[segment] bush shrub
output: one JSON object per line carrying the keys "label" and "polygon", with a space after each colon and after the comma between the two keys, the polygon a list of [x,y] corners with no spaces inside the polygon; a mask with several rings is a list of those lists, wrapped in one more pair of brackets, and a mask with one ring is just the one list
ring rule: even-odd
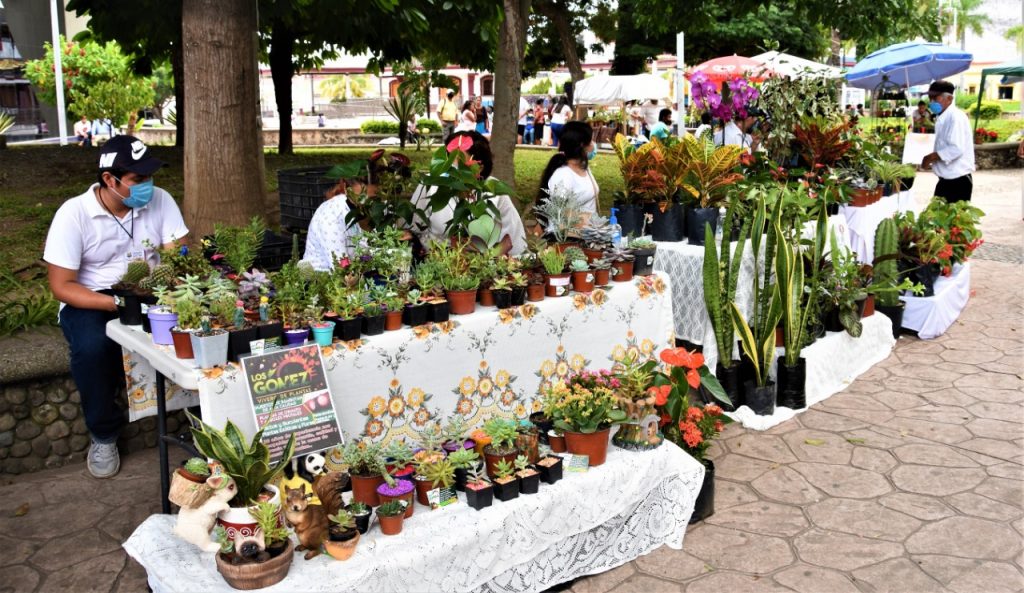
{"label": "bush shrub", "polygon": [[398,135],[398,125],[396,121],[382,120],[367,120],[360,125],[361,132],[365,134],[387,134]]}
{"label": "bush shrub", "polygon": [[441,127],[440,123],[435,120],[431,119],[424,118],[417,120],[416,126],[418,130],[422,130],[425,128],[431,133],[441,133]]}
{"label": "bush shrub", "polygon": [[[989,120],[999,119],[1002,114],[1002,108],[1000,104],[996,102],[982,101],[980,108],[980,119],[988,121]],[[968,115],[973,119],[978,111],[977,103],[973,103],[967,110]]]}

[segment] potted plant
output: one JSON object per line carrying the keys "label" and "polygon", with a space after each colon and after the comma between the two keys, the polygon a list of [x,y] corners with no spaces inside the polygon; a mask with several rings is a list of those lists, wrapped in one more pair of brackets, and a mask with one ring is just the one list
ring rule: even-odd
{"label": "potted plant", "polygon": [[606,286],[610,284],[611,271],[612,267],[611,263],[602,257],[594,260],[590,265],[593,269],[594,275],[594,282],[595,286]]}
{"label": "potted plant", "polygon": [[581,224],[583,219],[579,201],[572,190],[558,186],[550,190],[545,190],[547,197],[534,206],[533,210],[538,220],[543,224],[545,233],[555,241],[558,250],[562,251],[570,245],[568,241],[571,233]]}
{"label": "potted plant", "polygon": [[548,432],[548,443],[553,453],[560,453],[567,452],[567,448],[564,434],[560,431],[551,428]]}
{"label": "potted plant", "polygon": [[632,239],[629,244],[629,248],[632,252],[634,256],[634,266],[633,273],[638,276],[648,276],[652,274],[656,248],[656,244],[652,240],[640,237]]}
{"label": "potted plant", "polygon": [[563,474],[563,465],[562,458],[554,455],[550,455],[540,459],[534,466],[539,471],[541,480],[549,484],[553,484],[562,478]]}
{"label": "potted plant", "polygon": [[[287,345],[304,343],[310,333],[304,313],[308,305],[308,296],[306,292],[307,282],[303,278],[297,266],[292,262],[288,262],[274,276],[273,282],[276,290],[275,301],[277,312],[284,325],[284,338]],[[233,337],[231,340],[236,356],[249,353],[248,342],[241,333],[245,327],[238,327],[236,323],[236,333],[240,334],[237,340]]]}
{"label": "potted plant", "polygon": [[609,262],[613,268],[612,273],[612,280],[615,282],[627,282],[632,280],[633,274],[634,255],[631,251],[625,248],[613,247],[605,252],[603,259]]}
{"label": "potted plant", "polygon": [[515,458],[514,465],[516,470],[515,474],[518,480],[520,493],[525,494],[534,494],[539,491],[540,475],[538,471],[530,466],[529,461],[525,455],[520,455]]}
{"label": "potted plant", "polygon": [[[383,476],[385,482],[377,487],[377,493],[381,502],[381,507],[391,501],[395,501],[404,503],[404,510],[406,518],[411,517],[414,512],[414,505],[413,500],[415,487],[413,482],[394,478],[391,474],[385,473]],[[378,510],[378,516],[380,516],[379,509]]]}
{"label": "potted plant", "polygon": [[456,315],[472,314],[475,309],[476,294],[480,281],[474,270],[475,264],[475,258],[467,248],[469,244],[461,241],[457,241],[453,244],[435,243],[427,254],[427,261],[436,262],[439,269],[440,283],[444,290],[450,313]]}
{"label": "potted plant", "polygon": [[511,281],[505,277],[501,277],[494,280],[491,286],[495,306],[499,309],[509,309],[512,305],[512,288]]}
{"label": "potted plant", "polygon": [[527,300],[531,302],[537,302],[542,301],[545,297],[547,282],[546,276],[539,272],[530,272],[527,277]]}
{"label": "potted plant", "polygon": [[364,534],[368,531],[371,511],[370,507],[363,502],[355,501],[347,505],[346,509],[352,516],[354,520],[356,528],[360,534]]}
{"label": "potted plant", "polygon": [[223,430],[216,429],[186,411],[192,426],[191,432],[195,446],[203,456],[218,461],[226,474],[236,482],[237,494],[231,501],[232,508],[219,514],[217,522],[231,533],[252,532],[257,525],[248,512],[253,505],[260,502],[279,503],[280,497],[277,487],[272,485],[290,461],[295,449],[295,436],[291,434],[276,464],[271,464],[270,451],[261,441],[263,430],[262,426],[247,443],[239,428],[229,420]]}
{"label": "potted plant", "polygon": [[346,286],[342,280],[333,277],[326,291],[327,304],[336,316],[335,325],[335,337],[346,342],[359,339],[362,332],[363,321],[361,315],[363,308],[363,296],[358,286],[354,287]]}
{"label": "potted plant", "polygon": [[570,275],[565,271],[566,261],[564,254],[554,247],[549,247],[538,253],[538,258],[543,266],[545,273],[545,293],[547,297],[554,297],[565,296],[569,293]]}
{"label": "potted plant", "polygon": [[461,415],[453,415],[445,425],[441,432],[442,447],[446,452],[451,453],[466,449],[472,450],[476,444],[472,439],[467,438],[468,428],[464,419]]}
{"label": "potted plant", "polygon": [[597,385],[589,389],[582,380],[571,378],[568,384],[560,382],[547,391],[544,404],[545,414],[552,419],[555,427],[564,433],[568,452],[588,456],[590,466],[597,466],[603,464],[606,457],[611,425],[620,423],[626,419],[626,413],[616,407],[617,401],[611,388]]}
{"label": "potted plant", "polygon": [[429,297],[418,289],[410,289],[406,296],[406,302],[402,314],[402,322],[412,327],[420,326],[427,323],[429,310],[428,301]]}
{"label": "potted plant", "polygon": [[197,457],[193,457],[186,461],[183,467],[178,468],[172,475],[168,499],[178,506],[188,508],[197,508],[208,499],[211,491],[205,483],[210,474],[209,466],[205,460]]}
{"label": "potted plant", "polygon": [[456,450],[448,455],[447,459],[451,464],[453,468],[454,484],[457,491],[464,491],[471,470],[479,464],[480,457],[473,448]]}
{"label": "potted plant", "polygon": [[452,488],[455,484],[455,467],[451,460],[447,457],[443,457],[431,459],[420,465],[418,471],[418,478],[422,478],[430,487],[420,495],[419,483],[417,483],[417,496],[420,503],[430,507],[429,497],[427,493],[432,489],[445,489]]}
{"label": "potted plant", "polygon": [[377,487],[384,483],[383,475],[385,468],[383,453],[380,445],[367,440],[347,442],[342,451],[342,463],[347,466],[351,481],[353,500],[371,506],[377,506],[381,503],[377,493]]}
{"label": "potted plant", "polygon": [[484,457],[488,476],[495,477],[497,462],[504,460],[511,463],[520,452],[515,446],[517,432],[516,424],[512,421],[497,417],[493,417],[484,423],[484,431],[490,439],[490,443],[483,448]]}
{"label": "potted plant", "polygon": [[168,288],[161,286],[154,290],[157,301],[156,305],[149,307],[147,315],[150,325],[152,339],[155,344],[164,345],[173,345],[173,338],[170,330],[177,325],[177,315],[173,310],[174,297]]}
{"label": "potted plant", "polygon": [[514,271],[509,279],[512,286],[511,291],[511,306],[520,306],[526,303],[529,280],[528,275],[521,271]]}
{"label": "potted plant", "polygon": [[493,504],[494,493],[492,485],[485,479],[478,466],[474,465],[468,471],[465,489],[466,500],[470,507],[478,511]]}
{"label": "potted plant", "polygon": [[326,552],[333,558],[340,561],[348,560],[354,553],[359,541],[361,532],[357,527],[355,518],[351,512],[345,509],[339,509],[335,514],[329,516],[328,537],[323,543]]}
{"label": "potted plant", "polygon": [[613,144],[618,160],[626,191],[616,193],[614,207],[618,213],[617,218],[623,237],[631,235],[636,236],[641,235],[645,218],[644,205],[666,195],[668,186],[664,173],[664,156],[660,142],[649,142],[636,147],[628,138],[621,134],[617,134]]}
{"label": "potted plant", "polygon": [[516,475],[512,461],[506,459],[502,459],[497,462],[494,469],[494,475],[492,482],[495,497],[501,501],[506,502],[519,496],[519,479]]}
{"label": "potted plant", "polygon": [[228,356],[229,335],[227,331],[219,328],[211,328],[209,315],[202,315],[199,328],[190,334],[191,345],[195,361],[200,369],[205,369],[226,364]]}
{"label": "potted plant", "polygon": [[252,269],[259,250],[262,245],[266,227],[262,219],[254,216],[246,226],[229,226],[215,223],[213,242],[217,256],[228,264],[235,275],[239,275]]}
{"label": "potted plant", "polygon": [[824,277],[820,287],[820,292],[825,302],[824,310],[829,314],[825,324],[828,331],[845,331],[853,337],[860,337],[862,329],[858,304],[863,302],[867,295],[866,290],[859,285],[859,266],[853,253],[846,248],[839,248],[833,234],[831,238],[831,250],[830,255],[831,265]]}
{"label": "potted plant", "polygon": [[590,216],[588,221],[580,230],[580,237],[583,243],[583,250],[588,262],[592,264],[595,260],[600,259],[604,250],[612,246],[613,236],[613,230],[609,222],[609,219],[596,213]]}
{"label": "potted plant", "polygon": [[528,419],[522,419],[517,424],[517,432],[515,445],[521,454],[525,455],[530,463],[536,462],[539,458],[539,432],[536,426]]}
{"label": "potted plant", "polygon": [[376,509],[377,515],[380,523],[381,531],[384,535],[396,535],[400,533],[403,525],[403,521],[407,514],[407,505],[411,507],[411,502],[396,499],[386,501]]}
{"label": "potted plant", "polygon": [[705,239],[705,227],[710,226],[714,232],[717,227],[717,221],[720,207],[726,199],[731,187],[738,181],[742,179],[742,175],[736,171],[744,149],[740,146],[730,145],[715,147],[713,141],[707,136],[699,139],[689,135],[682,139],[682,149],[688,162],[685,177],[680,187],[692,197],[694,204],[687,207],[686,217],[687,239],[690,244],[701,245]]}
{"label": "potted plant", "polygon": [[383,304],[385,311],[385,331],[394,331],[402,328],[402,318],[404,310],[405,300],[395,292],[389,290],[388,294],[383,300]]}
{"label": "potted plant", "polygon": [[194,359],[194,354],[192,350],[191,333],[199,329],[203,312],[201,300],[204,293],[204,283],[197,277],[190,275],[179,279],[179,283],[174,292],[173,309],[178,316],[177,324],[171,331],[177,358]]}
{"label": "potted plant", "polygon": [[574,259],[569,263],[569,268],[572,275],[572,282],[573,290],[577,292],[593,292],[595,281],[594,275],[585,259]]}
{"label": "potted plant", "polygon": [[649,450],[661,445],[662,439],[657,430],[655,407],[657,400],[655,388],[651,387],[655,374],[656,360],[650,359],[644,360],[637,356],[627,355],[623,360],[615,365],[614,372],[603,370],[598,373],[583,370],[573,380],[587,388],[601,387],[608,388],[619,385],[613,390],[618,401],[617,405],[627,416],[613,437],[613,442],[617,447],[629,450]]}
{"label": "potted plant", "polygon": [[393,440],[388,446],[385,451],[386,465],[386,473],[391,475],[398,479],[404,480],[412,483],[415,472],[414,455],[410,447],[403,441],[397,440]]}
{"label": "potted plant", "polygon": [[898,339],[901,331],[905,303],[898,298],[904,290],[911,290],[918,294],[923,293],[924,287],[919,284],[914,284],[906,277],[901,279],[898,268],[899,248],[899,230],[895,219],[888,218],[881,221],[875,231],[874,258],[872,266],[872,282],[867,291],[875,296],[875,309],[889,318],[892,324],[893,339]]}
{"label": "potted plant", "polygon": [[255,551],[239,546],[229,538],[227,530],[222,526],[218,526],[219,540],[221,544],[221,551],[216,554],[216,567],[227,583],[235,589],[248,590],[269,587],[281,581],[287,576],[294,554],[294,548],[287,529],[281,526],[279,517],[281,510],[278,504],[263,501],[249,509],[254,528],[253,532],[260,534],[255,543]]}
{"label": "potted plant", "polygon": [[126,325],[140,325],[142,321],[142,306],[143,299],[152,295],[149,290],[145,290],[139,285],[150,276],[150,269],[148,263],[143,260],[134,260],[128,263],[125,273],[118,282],[111,287],[114,296],[118,298],[118,311],[121,324]]}
{"label": "potted plant", "polygon": [[317,321],[313,321],[310,326],[315,342],[322,347],[326,347],[332,345],[335,329],[335,321],[328,321],[321,320]]}

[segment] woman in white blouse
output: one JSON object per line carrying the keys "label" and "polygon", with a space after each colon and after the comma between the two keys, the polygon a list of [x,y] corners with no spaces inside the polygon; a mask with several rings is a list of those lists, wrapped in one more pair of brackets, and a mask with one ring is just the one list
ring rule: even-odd
{"label": "woman in white blouse", "polygon": [[589,167],[589,161],[596,156],[596,146],[593,140],[593,130],[589,123],[579,121],[573,121],[566,124],[562,130],[558,153],[551,157],[541,179],[540,189],[537,199],[538,204],[545,202],[549,192],[558,188],[573,193],[579,202],[582,212],[587,213],[596,213],[598,208],[599,187]]}
{"label": "woman in white blouse", "polygon": [[[310,222],[303,260],[309,262],[316,271],[328,271],[332,269],[334,259],[341,260],[351,254],[361,232],[358,224],[348,225],[346,218],[350,211],[347,201],[346,191],[347,183],[343,181],[327,192],[325,201],[317,208]],[[374,186],[368,186],[368,190],[371,194]]]}
{"label": "woman in white blouse", "polygon": [[[502,195],[488,197],[498,209],[500,221],[502,253],[510,255],[520,255],[526,251],[526,233],[519,213],[509,196]],[[420,224],[414,225],[413,233],[417,235],[424,246],[429,248],[432,243],[449,241],[446,226],[454,216],[454,200],[444,208],[430,214],[426,225]],[[472,139],[473,143],[468,152],[474,161],[480,164],[480,177],[489,179],[493,166],[493,160],[488,139],[476,131],[462,131],[452,134],[446,142],[463,135]],[[412,199],[416,207],[429,212],[430,197],[436,192],[436,188],[421,185],[415,190]]]}

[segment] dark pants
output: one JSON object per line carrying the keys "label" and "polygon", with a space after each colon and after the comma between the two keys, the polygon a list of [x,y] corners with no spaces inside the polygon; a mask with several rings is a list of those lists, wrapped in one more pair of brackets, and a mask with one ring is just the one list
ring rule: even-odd
{"label": "dark pants", "polygon": [[948,179],[940,178],[935,188],[934,195],[945,198],[948,203],[963,201],[971,201],[973,186],[972,174],[969,174],[964,176],[952,179]]}
{"label": "dark pants", "polygon": [[120,391],[125,385],[125,378],[121,347],[105,335],[105,324],[118,316],[116,312],[81,309],[66,304],[60,314],[60,325],[70,348],[70,370],[79,392],[86,425],[93,437],[100,442],[116,442],[124,422],[124,414],[117,404],[116,399]]}

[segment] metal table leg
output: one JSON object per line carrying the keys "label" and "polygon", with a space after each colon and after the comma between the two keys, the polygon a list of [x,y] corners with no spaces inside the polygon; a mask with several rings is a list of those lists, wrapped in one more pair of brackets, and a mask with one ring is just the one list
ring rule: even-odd
{"label": "metal table leg", "polygon": [[171,510],[168,497],[169,493],[169,466],[167,442],[166,443],[167,425],[166,396],[165,381],[164,375],[157,370],[156,374],[157,416],[157,423],[158,437],[157,442],[159,454],[161,494],[161,506],[163,514],[170,514]]}

